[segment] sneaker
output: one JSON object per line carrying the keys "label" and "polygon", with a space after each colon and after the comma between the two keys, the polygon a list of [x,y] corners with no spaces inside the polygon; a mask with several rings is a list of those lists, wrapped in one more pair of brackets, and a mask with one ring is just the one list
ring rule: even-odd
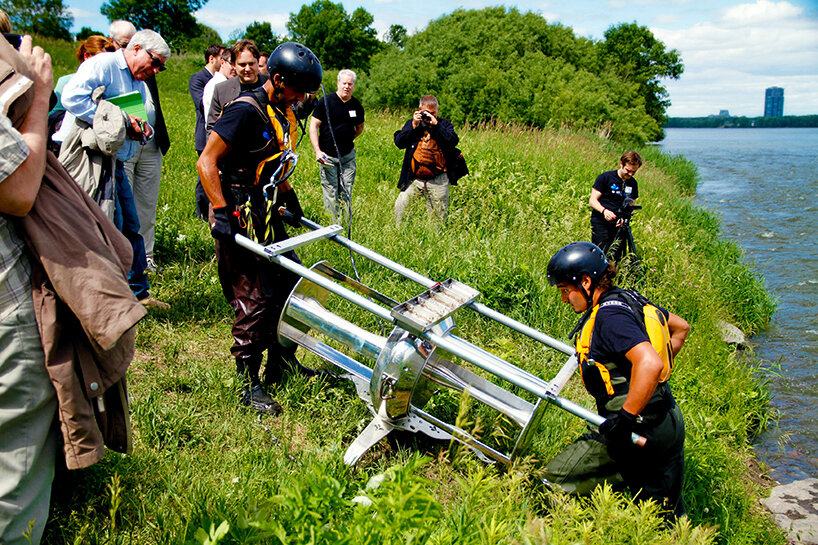
{"label": "sneaker", "polygon": [[280,414],[282,410],[281,406],[266,393],[260,384],[256,384],[250,388],[246,387],[243,389],[240,401],[242,405],[247,406],[261,413],[276,416]]}
{"label": "sneaker", "polygon": [[146,261],[147,263],[145,271],[147,273],[155,274],[156,273],[158,269],[156,264],[152,257],[148,257]]}
{"label": "sneaker", "polygon": [[149,296],[139,301],[146,309],[151,310],[167,311],[172,307],[169,304],[161,301],[150,295]]}

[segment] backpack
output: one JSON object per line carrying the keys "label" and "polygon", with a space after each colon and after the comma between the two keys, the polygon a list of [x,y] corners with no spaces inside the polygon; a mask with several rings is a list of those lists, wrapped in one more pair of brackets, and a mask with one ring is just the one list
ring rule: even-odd
{"label": "backpack", "polygon": [[[576,343],[576,347],[580,362],[588,361],[588,357],[596,315],[599,309],[606,306],[619,306],[632,311],[646,336],[664,364],[658,382],[663,383],[669,379],[673,368],[673,358],[668,321],[661,309],[651,303],[647,298],[633,290],[617,290],[608,298],[594,306],[589,316],[582,325]],[[604,377],[608,373],[600,369]],[[612,386],[608,393],[613,394]],[[598,368],[602,364],[597,364]]]}

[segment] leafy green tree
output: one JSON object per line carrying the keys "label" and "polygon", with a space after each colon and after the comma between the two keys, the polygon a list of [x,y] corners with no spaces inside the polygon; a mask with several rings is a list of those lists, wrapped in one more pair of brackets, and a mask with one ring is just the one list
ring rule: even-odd
{"label": "leafy green tree", "polygon": [[678,79],[684,70],[678,50],[667,50],[664,43],[658,40],[648,28],[634,23],[624,23],[608,28],[600,45],[606,64],[610,67],[624,80],[638,84],[638,94],[644,99],[645,110],[657,123],[657,130],[649,135],[649,140],[659,140],[663,138],[662,126],[667,120],[666,111],[670,104],[667,91],[660,82],[664,78]]}
{"label": "leafy green tree", "polygon": [[72,40],[70,29],[73,24],[73,18],[62,0],[3,0],[2,7],[9,15],[13,28],[17,31],[23,33],[36,33],[42,36],[67,40]]}
{"label": "leafy green tree", "polygon": [[376,30],[371,26],[374,20],[371,14],[361,7],[357,8],[351,15],[347,14],[341,3],[336,4],[328,0],[316,0],[311,4],[302,6],[297,14],[291,13],[287,26],[294,40],[304,44],[314,52],[321,62],[323,67],[328,69],[353,68],[368,71],[371,57],[383,48],[376,36]]}
{"label": "leafy green tree", "polygon": [[110,0],[102,5],[101,12],[111,21],[122,19],[130,21],[139,29],[151,29],[159,33],[168,43],[172,47],[179,48],[186,42],[195,37],[199,30],[199,26],[193,14],[205,4],[207,0]]}
{"label": "leafy green tree", "polygon": [[207,47],[213,44],[218,44],[222,43],[222,38],[216,30],[204,24],[197,23],[197,31],[193,37],[186,37],[180,41],[177,45],[179,49],[201,55]]}
{"label": "leafy green tree", "polygon": [[108,32],[95,30],[87,26],[83,26],[80,30],[75,36],[77,41],[81,41],[87,39],[89,36],[96,35],[106,36]]}
{"label": "leafy green tree", "polygon": [[273,31],[270,22],[252,22],[247,28],[243,36],[244,39],[249,39],[254,41],[260,51],[272,52],[281,42],[279,38]]}
{"label": "leafy green tree", "polygon": [[638,84],[621,79],[615,72],[603,68],[595,42],[574,35],[570,28],[557,24],[550,24],[538,14],[520,12],[513,8],[492,7],[480,10],[457,10],[430,23],[426,29],[407,38],[403,50],[391,46],[372,58],[372,68],[362,97],[369,103],[392,108],[414,107],[421,95],[434,93],[441,102],[441,114],[455,122],[505,121],[540,126],[573,126],[608,132],[618,139],[643,141],[658,128],[655,120],[645,113],[645,99],[638,94]]}
{"label": "leafy green tree", "polygon": [[390,27],[385,36],[385,42],[402,49],[405,45],[407,34],[406,28],[399,24],[392,24]]}

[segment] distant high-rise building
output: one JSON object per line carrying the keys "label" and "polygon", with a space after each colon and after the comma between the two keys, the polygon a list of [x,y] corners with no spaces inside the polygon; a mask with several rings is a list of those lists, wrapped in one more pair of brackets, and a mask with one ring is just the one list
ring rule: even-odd
{"label": "distant high-rise building", "polygon": [[764,117],[783,117],[784,89],[779,87],[771,87],[766,89],[765,98]]}

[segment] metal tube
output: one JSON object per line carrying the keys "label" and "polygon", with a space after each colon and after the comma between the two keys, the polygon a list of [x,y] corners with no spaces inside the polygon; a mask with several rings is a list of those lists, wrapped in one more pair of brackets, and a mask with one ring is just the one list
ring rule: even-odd
{"label": "metal tube", "polygon": [[[570,356],[574,354],[574,349],[570,346],[522,323],[498,312],[478,302],[471,302],[468,306],[480,314],[496,321],[545,345],[564,353]],[[427,288],[434,286],[437,282],[395,262],[372,250],[340,235],[335,235],[328,238],[345,247],[383,266],[388,269],[409,279]],[[321,228],[322,226],[302,216],[301,223],[306,227],[316,230]]]}
{"label": "metal tube", "polygon": [[351,349],[357,353],[375,361],[386,345],[386,339],[363,329],[352,323],[328,311],[317,302],[309,300],[296,296],[290,298],[287,310],[287,315],[317,331],[326,335]]}
{"label": "metal tube", "polygon": [[362,296],[346,288],[340,286],[336,283],[283,256],[277,255],[271,255],[265,252],[264,246],[257,243],[244,236],[237,234],[235,240],[237,244],[259,255],[263,256],[296,274],[353,303],[382,319],[391,323],[395,322],[389,310],[374,303]]}

